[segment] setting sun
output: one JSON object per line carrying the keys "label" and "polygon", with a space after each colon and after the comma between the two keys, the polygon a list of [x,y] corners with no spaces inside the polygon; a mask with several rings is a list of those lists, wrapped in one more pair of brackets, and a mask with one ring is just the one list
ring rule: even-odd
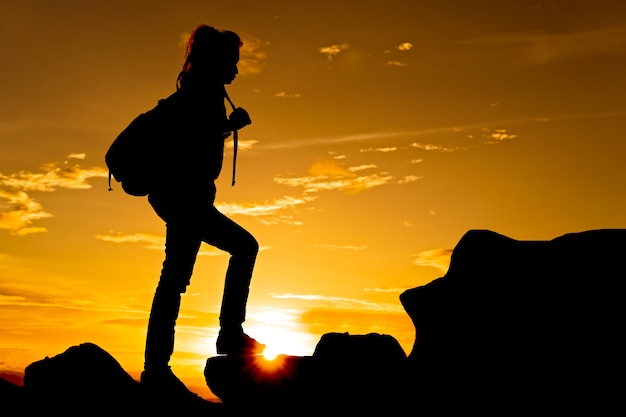
{"label": "setting sun", "polygon": [[271,349],[270,347],[266,347],[263,353],[264,358],[268,361],[273,361],[279,355],[279,351],[275,349]]}

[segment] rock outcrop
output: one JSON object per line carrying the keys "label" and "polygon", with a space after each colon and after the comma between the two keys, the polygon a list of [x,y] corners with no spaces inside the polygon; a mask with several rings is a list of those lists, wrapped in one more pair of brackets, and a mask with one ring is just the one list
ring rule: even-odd
{"label": "rock outcrop", "polygon": [[625,310],[623,282],[626,277],[626,229],[607,229],[568,234],[549,241],[517,241],[490,231],[474,230],[465,234],[454,249],[447,274],[423,286],[405,291],[399,298],[416,327],[417,337],[409,359],[413,370],[412,379],[421,404],[439,408],[463,406],[476,411],[537,411],[562,414],[569,411],[593,410],[595,415],[604,407],[612,407],[621,402],[623,383],[618,382],[623,372]]}
{"label": "rock outcrop", "polygon": [[255,357],[242,358],[220,357],[208,358],[205,370],[207,384],[223,403],[181,400],[168,403],[145,392],[106,351],[88,343],[70,348],[62,354],[31,364],[26,370],[23,389],[0,380],[0,397],[5,405],[17,407],[14,415],[159,415],[170,410],[186,416],[244,415],[252,412],[276,416],[307,415],[441,415],[478,413],[492,415],[550,414],[623,415],[624,331],[626,306],[622,281],[626,278],[626,229],[608,229],[569,234],[547,241],[519,241],[484,229],[466,232],[453,251],[450,268],[444,276],[422,286],[405,291],[399,299],[416,327],[416,341],[408,357],[393,336],[382,334],[352,335],[345,333],[324,334],[311,357],[282,356],[271,362]]}
{"label": "rock outcrop", "polygon": [[[596,415],[601,411],[621,407],[624,341],[622,335],[626,315],[622,282],[626,276],[626,229],[611,229],[569,234],[547,241],[520,241],[486,230],[472,230],[465,234],[453,251],[450,268],[445,276],[401,294],[400,300],[416,327],[416,342],[406,362],[399,359],[385,363],[393,355],[344,340],[327,349],[316,359],[320,346],[312,358],[289,358],[291,371],[289,379],[273,381],[272,402],[266,403],[256,396],[268,388],[261,382],[246,379],[245,369],[250,369],[250,361],[235,363],[230,358],[209,358],[205,372],[209,386],[223,399],[226,406],[240,406],[250,400],[260,409],[275,410],[293,398],[311,410],[338,415],[342,412],[364,415],[388,414],[403,410],[444,415],[475,412],[483,414],[562,413],[587,411]],[[385,375],[367,370],[384,370]]]}
{"label": "rock outcrop", "polygon": [[146,416],[174,413],[187,416],[222,416],[220,404],[213,403],[196,396],[182,397],[163,396],[146,390],[126,372],[112,356],[95,344],[85,343],[80,345],[71,347],[61,354],[32,363],[25,370],[21,404],[17,415],[33,416],[42,415],[85,416],[85,415]]}
{"label": "rock outcrop", "polygon": [[265,360],[262,356],[244,357],[215,357],[208,359],[205,371],[207,382],[213,393],[223,401],[228,410],[236,415],[245,415],[252,412],[266,411],[279,416],[293,415],[298,410],[305,409],[308,415],[389,415],[401,411],[407,370],[407,355],[394,337],[382,334],[352,335],[345,333],[329,333],[322,336],[312,356],[303,357],[291,356],[280,356],[272,361]]}

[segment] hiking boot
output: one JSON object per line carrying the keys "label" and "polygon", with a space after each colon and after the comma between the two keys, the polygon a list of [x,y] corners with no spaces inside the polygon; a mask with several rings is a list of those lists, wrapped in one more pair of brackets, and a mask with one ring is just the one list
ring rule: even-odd
{"label": "hiking boot", "polygon": [[229,332],[220,330],[216,343],[217,353],[235,356],[250,356],[263,353],[266,345],[259,342],[241,331],[235,332]]}
{"label": "hiking boot", "polygon": [[175,376],[170,367],[164,367],[166,368],[150,369],[144,370],[141,374],[140,381],[142,386],[143,386],[151,393],[161,396],[173,397],[183,399],[200,398],[198,395],[189,390],[181,380]]}

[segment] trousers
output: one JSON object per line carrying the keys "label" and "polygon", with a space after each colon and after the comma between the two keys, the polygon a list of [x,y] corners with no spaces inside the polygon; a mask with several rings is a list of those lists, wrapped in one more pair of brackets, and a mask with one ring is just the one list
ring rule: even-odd
{"label": "trousers", "polygon": [[246,307],[252,274],[259,247],[255,238],[246,230],[220,212],[212,205],[201,210],[194,209],[192,213],[177,213],[160,204],[156,201],[150,200],[151,204],[159,216],[166,221],[165,259],[163,263],[160,278],[153,299],[147,331],[145,355],[145,367],[167,367],[174,348],[175,327],[181,303],[181,294],[186,292],[186,287],[189,285],[197,255],[202,242],[206,243],[229,253],[230,257],[226,274],[219,320],[221,328],[241,327],[246,318]]}

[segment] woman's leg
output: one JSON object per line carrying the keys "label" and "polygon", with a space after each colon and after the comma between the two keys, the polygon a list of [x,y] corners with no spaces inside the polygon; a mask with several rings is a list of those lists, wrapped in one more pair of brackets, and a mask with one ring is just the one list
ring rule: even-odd
{"label": "woman's leg", "polygon": [[160,370],[169,369],[169,361],[173,352],[174,342],[175,326],[180,307],[181,295],[189,284],[196,258],[201,242],[200,236],[193,227],[183,224],[175,224],[169,223],[167,227],[165,250],[166,255],[164,260],[160,278],[154,297],[148,325],[145,353],[145,361],[144,366],[146,370]]}
{"label": "woman's leg", "polygon": [[258,244],[255,238],[242,227],[221,213],[214,207],[210,212],[207,221],[207,226],[203,228],[202,240],[209,244],[229,253],[231,257],[227,269],[220,318],[220,326],[240,326],[245,321],[246,307],[250,284],[258,249]]}
{"label": "woman's leg", "polygon": [[218,353],[234,353],[243,349],[248,350],[260,350],[264,346],[243,334],[242,325],[246,317],[246,309],[251,279],[259,247],[255,238],[242,227],[221,213],[217,209],[213,208],[207,218],[207,224],[203,229],[202,240],[231,254],[226,275],[220,317],[221,337],[218,338]]}

